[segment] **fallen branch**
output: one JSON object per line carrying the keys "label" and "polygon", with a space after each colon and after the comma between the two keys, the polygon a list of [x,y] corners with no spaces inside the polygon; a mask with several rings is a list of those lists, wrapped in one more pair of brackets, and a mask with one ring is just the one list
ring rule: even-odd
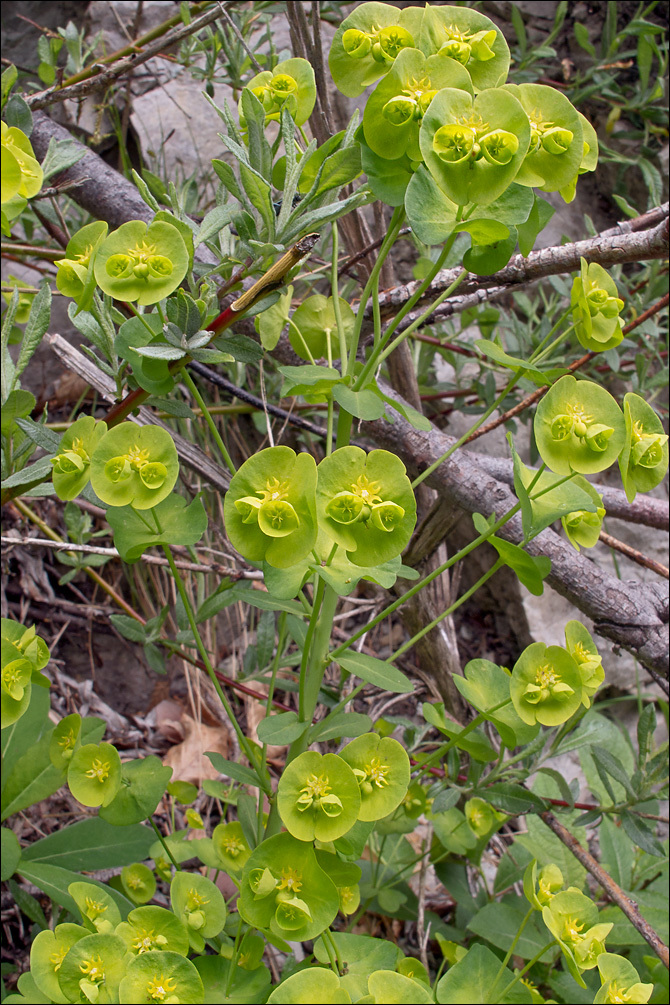
{"label": "fallen branch", "polygon": [[543,821],[603,888],[609,900],[620,908],[631,923],[642,936],[668,969],[670,967],[669,950],[652,927],[641,915],[636,904],[611,878],[598,862],[581,845],[565,826],[550,812],[539,814]]}

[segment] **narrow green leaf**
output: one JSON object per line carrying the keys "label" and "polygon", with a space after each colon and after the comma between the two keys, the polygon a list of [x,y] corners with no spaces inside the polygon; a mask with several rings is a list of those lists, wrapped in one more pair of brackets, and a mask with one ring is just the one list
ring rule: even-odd
{"label": "narrow green leaf", "polygon": [[362,680],[394,693],[411,693],[414,689],[412,682],[399,670],[391,664],[365,654],[348,651],[336,659],[339,665]]}

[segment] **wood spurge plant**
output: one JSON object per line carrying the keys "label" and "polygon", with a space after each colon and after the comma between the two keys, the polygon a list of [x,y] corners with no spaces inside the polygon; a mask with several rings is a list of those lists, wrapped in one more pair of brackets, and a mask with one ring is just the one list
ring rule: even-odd
{"label": "wood spurge plant", "polygon": [[[510,24],[496,23],[474,3],[451,5],[214,3],[202,0],[139,36],[140,4],[131,45],[109,56],[73,24],[40,37],[38,79],[10,64],[2,74],[2,252],[42,276],[38,288],[13,279],[3,293],[2,463],[9,566],[39,547],[70,568],[55,587],[44,572],[22,570],[20,601],[8,578],[2,618],[3,926],[30,936],[8,956],[3,1002],[104,1003],[667,1002],[667,756],[656,709],[667,719],[667,608],[656,583],[622,581],[602,566],[603,542],[667,578],[665,566],[612,537],[607,517],[664,527],[655,495],[668,471],[666,351],[658,348],[669,215],[653,158],[668,125],[661,106],[668,53],[659,6],[642,2],[632,18],[605,3],[600,54],[573,3],[546,4],[555,25],[544,45],[529,35],[527,5],[511,5]],[[146,156],[133,170],[115,95],[131,101],[133,68],[168,52],[173,71],[198,81],[223,132],[211,172],[179,180]],[[98,707],[63,655],[88,617],[90,661],[94,617],[105,621],[174,684],[186,667],[192,728],[133,707],[128,732],[87,712]],[[85,194],[86,185],[105,187],[109,168],[41,111],[68,98],[73,107],[95,87],[121,141],[117,207]],[[558,207],[575,206],[596,184],[631,221],[599,235],[588,215],[578,244],[544,230]],[[32,394],[34,355],[43,339],[87,384],[76,402]],[[636,170],[650,190],[648,212],[640,215],[621,179],[611,194],[598,162]],[[202,740],[191,766],[160,744],[182,729],[183,751],[213,727],[195,719],[215,701],[218,742]],[[509,460],[474,453],[464,445],[505,423]],[[538,600],[548,584],[581,612],[555,628]],[[87,340],[81,351],[53,332],[52,295],[64,299],[70,324]],[[637,157],[619,152],[624,117],[637,132]],[[628,651],[635,693],[623,688],[614,653]],[[396,277],[402,240],[411,245],[413,279]],[[476,609],[485,586],[507,627]],[[127,691],[131,675],[118,657],[112,691]],[[444,398],[459,420],[457,439],[444,432]],[[573,23],[580,64],[561,57]],[[614,716],[627,701],[636,713],[636,728]],[[39,590],[48,587],[51,615],[41,614]],[[288,18],[292,50],[276,38]],[[342,97],[360,102],[348,122]]]}

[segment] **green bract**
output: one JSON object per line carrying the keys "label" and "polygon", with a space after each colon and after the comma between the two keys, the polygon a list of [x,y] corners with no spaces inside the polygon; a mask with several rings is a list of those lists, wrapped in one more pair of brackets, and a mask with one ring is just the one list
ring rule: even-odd
{"label": "green bract", "polygon": [[74,751],[68,769],[68,785],[73,796],[84,805],[89,807],[106,806],[111,802],[119,790],[121,782],[121,764],[119,754],[113,745],[104,742],[99,744],[87,744]]}
{"label": "green bract", "polygon": [[340,753],[340,757],[351,767],[360,787],[360,804],[359,819],[363,821],[375,821],[387,816],[397,808],[405,797],[409,786],[410,772],[409,759],[405,750],[397,741],[390,737],[381,737],[376,732],[359,736],[346,745]]}
{"label": "green bract", "polygon": [[129,952],[139,955],[154,951],[168,951],[185,956],[189,950],[188,935],[184,926],[174,914],[162,907],[150,905],[137,908],[129,913],[127,920],[117,925],[114,933],[123,939]]}
{"label": "green bract", "polygon": [[161,221],[150,224],[134,220],[124,224],[106,238],[97,251],[94,264],[94,271],[97,284],[106,293],[119,300],[146,305],[155,303],[172,293],[183,279],[188,268],[188,251],[180,233],[172,224]]}
{"label": "green bract", "polygon": [[91,459],[91,483],[94,491],[103,502],[115,507],[122,507],[129,504],[139,511],[152,508],[162,501],[171,491],[178,477],[179,467],[178,455],[173,441],[168,431],[158,426],[150,425],[141,427],[131,422],[124,422],[110,430],[102,437]]}
{"label": "green bract", "polygon": [[406,154],[414,161],[423,160],[419,144],[419,130],[425,112],[438,91],[446,87],[462,90],[474,96],[471,79],[466,69],[456,62],[437,56],[426,57],[417,48],[407,48],[400,53],[387,76],[381,81],[366,103],[363,122],[365,140],[370,149],[380,157],[394,160]]}
{"label": "green bract", "polygon": [[268,1005],[294,1005],[294,1003],[333,1003],[350,1003],[351,999],[348,993],[340,987],[340,978],[330,970],[319,967],[311,967],[290,976],[274,989],[268,1000]]}
{"label": "green bract", "polygon": [[266,840],[254,850],[245,867],[241,882],[239,907],[240,913],[245,921],[257,928],[270,931],[283,939],[302,941],[315,938],[331,924],[339,908],[339,897],[335,885],[319,866],[312,846],[284,832]]}
{"label": "green bract", "polygon": [[74,944],[90,934],[83,926],[70,923],[56,925],[54,932],[48,929],[39,932],[33,941],[30,952],[30,971],[39,989],[52,1001],[60,1004],[69,1001],[61,990],[58,978],[58,972],[65,957]]}
{"label": "green bract", "polygon": [[[304,124],[312,113],[316,98],[316,88],[313,68],[307,60],[302,58],[292,58],[277,64],[273,70],[262,71],[252,78],[246,86],[260,101],[266,113],[266,120],[279,120],[282,109],[286,109],[298,126]],[[240,100],[240,120],[243,127],[242,104]]]}
{"label": "green bract", "polygon": [[594,999],[594,1005],[603,1005],[603,1003],[630,1003],[630,1005],[643,1005],[648,1002],[654,989],[654,985],[641,983],[636,969],[627,959],[619,955],[605,952],[599,955],[597,959],[597,964],[602,984]]}
{"label": "green bract", "polygon": [[176,915],[182,922],[188,934],[190,944],[196,952],[202,952],[205,944],[204,940],[218,935],[223,928],[226,917],[226,908],[224,898],[217,886],[211,881],[199,873],[176,872],[172,880],[170,892],[171,906]]}
{"label": "green bract", "polygon": [[241,825],[238,821],[217,825],[212,834],[212,841],[217,855],[223,864],[223,868],[230,873],[236,874],[242,870],[252,852],[244,836]]}
{"label": "green bract", "polygon": [[316,465],[312,456],[306,453],[297,454],[290,448],[283,445],[262,450],[244,463],[232,478],[224,503],[224,515],[227,534],[235,549],[248,560],[256,562],[266,561],[275,568],[288,568],[303,559],[312,549],[316,540],[317,530],[314,495],[316,486]]}
{"label": "green bract", "polygon": [[53,471],[52,478],[57,497],[65,501],[74,499],[83,489],[90,479],[90,464],[91,458],[100,440],[107,431],[106,423],[91,416],[80,416],[62,436],[58,454],[52,459]]}
{"label": "green bract", "polygon": [[581,345],[588,350],[600,352],[617,346],[623,340],[622,323],[619,315],[625,303],[618,296],[618,292],[615,282],[603,268],[596,263],[588,264],[582,257],[580,275],[575,278],[572,286],[571,299],[576,335]]}
{"label": "green bract", "polygon": [[560,188],[560,193],[564,200],[569,203],[573,200],[576,192],[576,187],[579,175],[589,172],[594,171],[597,165],[599,152],[597,135],[594,128],[581,112],[577,112],[582,128],[583,150],[582,159],[577,173],[568,184]]}
{"label": "green bract", "polygon": [[537,867],[537,862],[534,858],[528,865],[524,873],[523,884],[524,894],[535,909],[541,911],[561,890],[564,884],[563,875],[559,867],[552,863],[543,867],[538,874]]}
{"label": "green bract", "polygon": [[68,885],[68,892],[80,910],[85,928],[103,935],[112,933],[121,920],[119,908],[109,892],[105,889],[92,883],[82,882],[74,882]]}
{"label": "green bract", "polygon": [[605,679],[605,674],[602,665],[602,658],[599,654],[596,645],[586,627],[580,621],[572,620],[565,627],[566,648],[578,667],[581,675],[583,691],[582,700],[585,707],[589,708],[591,699]]}
{"label": "green bract", "polygon": [[569,184],[577,176],[584,153],[581,121],[578,112],[567,98],[556,89],[547,85],[529,83],[518,85],[505,85],[505,90],[514,95],[522,105],[530,122],[530,145],[515,180],[519,184],[535,187],[547,192],[556,191]]}
{"label": "green bract", "polygon": [[502,33],[489,18],[477,11],[463,7],[426,5],[421,27],[420,47],[428,54],[435,53],[456,61],[467,69],[476,91],[499,86],[505,81],[509,69],[510,59],[509,49]]}
{"label": "green bract", "polygon": [[74,713],[62,719],[55,728],[51,738],[49,752],[50,759],[53,765],[61,770],[66,771],[74,751],[82,744],[80,740],[82,721],[80,714]]}
{"label": "green bract", "polygon": [[459,206],[476,203],[484,206],[496,200],[514,180],[525,156],[530,142],[530,128],[527,115],[517,100],[505,89],[497,88],[484,91],[473,100],[465,91],[445,87],[435,97],[424,115],[419,138],[421,153],[430,173],[447,196]]}
{"label": "green bract", "polygon": [[331,753],[324,755],[314,751],[308,751],[295,758],[284,770],[277,789],[277,806],[283,823],[292,835],[302,841],[334,841],[348,832],[359,817],[361,799],[355,774],[343,758]]}
{"label": "green bract", "polygon": [[525,649],[514,667],[510,684],[510,693],[515,709],[522,720],[530,725],[537,722],[547,726],[556,726],[566,721],[577,709],[582,701],[582,680],[578,665],[565,650],[557,646],[548,647],[542,643],[533,643]]}
{"label": "green bract", "polygon": [[550,469],[560,474],[569,474],[573,471],[585,474],[599,472],[609,467],[619,455],[625,442],[626,432],[624,417],[614,398],[602,387],[590,381],[579,381],[570,374],[558,380],[538,404],[534,422],[535,437],[540,455]]}
{"label": "green bract", "polygon": [[61,990],[69,1002],[87,1001],[97,1005],[105,1005],[118,1001],[118,987],[126,972],[125,945],[121,939],[113,935],[92,934],[85,937],[74,944],[65,957],[58,972],[58,978]]}
{"label": "green bract", "polygon": [[571,888],[555,895],[542,911],[543,920],[552,935],[557,939],[569,968],[575,979],[580,980],[580,971],[596,967],[598,956],[604,952],[604,941],[613,927],[612,923],[598,923],[598,909],[591,900],[575,888]]}
{"label": "green bract", "polygon": [[[289,330],[289,338],[294,351],[303,359],[312,359],[327,358],[330,366],[333,359],[340,358],[342,346],[339,336],[332,297],[325,297],[319,293],[306,299],[293,313]],[[343,328],[344,346],[348,349],[354,328],[355,318],[353,311],[347,302],[340,298],[339,305]]]}
{"label": "green bract", "polygon": [[645,492],[649,491],[661,482],[668,468],[669,455],[668,446],[668,439],[660,419],[651,406],[639,396],[633,393],[627,393],[624,398],[624,411],[626,434],[625,444],[619,458],[619,466],[624,487],[628,501],[632,503],[638,491]]}
{"label": "green bract", "polygon": [[320,525],[328,535],[347,551],[348,557],[354,564],[371,567],[399,555],[408,543],[416,522],[416,506],[413,492],[402,461],[386,450],[374,450],[366,456],[363,450],[352,445],[339,449],[321,462],[318,469],[317,498],[317,511]]}
{"label": "green bract", "polygon": [[97,250],[107,234],[108,226],[106,222],[98,221],[85,226],[75,233],[68,243],[63,258],[55,261],[58,268],[56,284],[61,293],[75,300],[80,309],[87,309],[91,302],[95,286],[94,263]]}
{"label": "green bract", "polygon": [[584,490],[597,506],[597,511],[575,510],[563,516],[561,521],[566,534],[572,545],[579,551],[581,547],[592,547],[597,543],[606,511],[602,503],[602,498],[595,488],[585,479],[580,476],[575,476],[570,482]]}
{"label": "green bract", "polygon": [[153,872],[146,866],[141,863],[137,863],[122,868],[121,877],[121,883],[126,896],[136,904],[145,904],[153,898],[156,890],[156,880]]}
{"label": "green bract", "polygon": [[22,130],[16,127],[9,127],[3,121],[1,125],[2,163],[2,189],[1,200],[4,205],[17,195],[27,199],[36,195],[42,187],[43,171],[35,156],[30,140]]}
{"label": "green bract", "polygon": [[329,56],[329,68],[335,84],[342,93],[351,97],[359,96],[366,88],[389,70],[398,54],[405,48],[415,46],[422,14],[419,8],[410,8],[402,11],[388,4],[376,2],[362,3],[341,23],[334,37]]}
{"label": "green bract", "polygon": [[46,644],[35,632],[35,627],[26,628],[18,622],[2,618],[1,623],[0,659],[1,685],[1,723],[3,729],[17,721],[24,713],[29,706],[33,682],[49,687],[49,680],[39,672],[48,663],[50,654]]}
{"label": "green bract", "polygon": [[194,965],[182,955],[171,952],[149,952],[130,961],[119,987],[119,1002],[123,1005],[165,1003],[165,1005],[180,1005],[180,1003],[202,1003],[206,1000],[203,983]]}

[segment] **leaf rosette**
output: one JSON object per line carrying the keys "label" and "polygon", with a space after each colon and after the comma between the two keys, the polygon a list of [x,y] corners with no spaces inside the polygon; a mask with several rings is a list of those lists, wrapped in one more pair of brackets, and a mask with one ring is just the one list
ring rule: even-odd
{"label": "leaf rosette", "polygon": [[[283,109],[287,110],[298,126],[303,125],[312,113],[316,98],[316,88],[314,72],[310,63],[304,58],[296,57],[278,63],[273,70],[264,70],[257,74],[245,85],[260,101],[265,111],[266,121],[279,120]],[[241,126],[244,127],[241,99],[239,106]]]}
{"label": "leaf rosette", "polygon": [[59,447],[59,451],[51,462],[53,467],[52,480],[57,497],[64,501],[72,500],[80,494],[90,479],[90,470],[91,458],[100,441],[107,431],[106,423],[91,416],[80,416],[63,435]]}
{"label": "leaf rosette", "polygon": [[582,257],[580,275],[574,278],[571,294],[571,302],[576,334],[579,342],[585,349],[597,352],[604,351],[617,346],[623,340],[622,322],[619,316],[625,302],[619,298],[617,286],[606,270],[596,263],[587,263]]}
{"label": "leaf rosette", "polygon": [[566,650],[557,646],[548,647],[542,643],[534,643],[526,648],[513,668],[510,686],[510,695],[516,711],[521,719],[528,724],[539,723],[546,726],[560,725],[572,716],[582,702],[582,678],[578,665]]}
{"label": "leaf rosette", "polygon": [[410,779],[410,765],[406,750],[392,737],[380,737],[378,733],[362,734],[348,743],[340,752],[340,756],[351,768],[358,782],[360,790],[360,810],[358,814],[359,819],[366,822],[375,821],[387,816],[397,808],[406,796]]}
{"label": "leaf rosette", "polygon": [[654,410],[643,398],[633,393],[627,393],[624,398],[624,412],[626,435],[625,443],[619,458],[619,466],[624,487],[628,501],[632,502],[638,492],[647,492],[657,486],[663,479],[668,468],[669,455],[668,438],[660,419]]}
{"label": "leaf rosette", "polygon": [[420,149],[428,170],[450,200],[460,206],[472,203],[486,205],[497,199],[515,179],[528,149],[530,141],[530,125],[526,113],[516,98],[505,89],[495,88],[481,92],[474,100],[464,91],[445,87],[435,97],[424,115],[419,136]]}
{"label": "leaf rosette", "polygon": [[367,100],[363,118],[363,128],[366,145],[378,156],[395,160],[406,154],[414,162],[423,160],[419,144],[419,132],[423,116],[437,92],[446,87],[462,90],[475,97],[470,76],[459,63],[436,56],[425,57],[419,49],[409,48],[401,51],[391,69]]}
{"label": "leaf rosette", "polygon": [[530,145],[515,180],[519,184],[538,188],[546,192],[558,191],[575,180],[583,163],[584,151],[582,122],[579,114],[567,97],[551,86],[527,83],[519,85],[506,84],[503,88],[518,100],[527,114],[530,124]]}
{"label": "leaf rosette", "polygon": [[416,505],[413,492],[403,463],[398,457],[385,450],[373,450],[367,456],[362,449],[354,446],[348,446],[339,449],[321,462],[318,468],[317,497],[317,511],[319,524],[334,541],[346,550],[349,560],[357,565],[371,567],[387,561],[401,553],[409,542],[416,520]]}
{"label": "leaf rosette", "polygon": [[108,223],[101,221],[96,221],[83,227],[72,236],[65,249],[65,256],[54,263],[58,268],[56,284],[60,292],[74,300],[80,309],[89,309],[96,283],[94,269],[96,252],[108,234]]}
{"label": "leaf rosette", "polygon": [[245,867],[241,882],[239,908],[242,919],[255,927],[291,941],[302,941],[315,938],[332,923],[340,906],[337,888],[328,876],[319,866],[311,844],[297,839],[287,833],[281,833],[266,840],[254,850]]}
{"label": "leaf rosette", "polygon": [[417,45],[423,12],[420,8],[408,8],[401,11],[395,6],[378,2],[368,2],[357,6],[340,25],[333,39],[329,56],[329,69],[336,87],[346,96],[357,97],[371,84],[387,73],[402,50]]}
{"label": "leaf rosette", "polygon": [[316,466],[314,459],[307,453],[296,454],[290,447],[278,446],[262,450],[244,463],[232,478],[224,503],[224,516],[228,537],[235,548],[243,557],[253,562],[265,561],[277,568],[288,568],[302,560],[314,548],[317,532],[315,504]]}
{"label": "leaf rosette", "polygon": [[104,502],[115,507],[130,505],[139,511],[154,507],[169,495],[178,477],[179,465],[177,450],[168,431],[156,425],[139,426],[131,422],[124,422],[108,431],[100,440],[91,459],[91,485],[97,496]]}
{"label": "leaf rosette", "polygon": [[133,220],[124,224],[108,236],[98,249],[95,257],[94,272],[97,284],[106,293],[118,300],[146,305],[153,304],[166,297],[177,288],[186,274],[189,262],[189,257],[185,242],[178,229],[170,223],[159,221],[148,225],[144,221]]}
{"label": "leaf rosette", "polygon": [[584,474],[596,473],[610,467],[621,452],[626,440],[626,427],[623,414],[615,400],[606,389],[590,381],[579,381],[570,374],[558,380],[538,404],[534,422],[535,436],[541,458],[552,471],[561,474],[569,474],[574,471]]}
{"label": "leaf rosette", "polygon": [[323,755],[315,751],[307,751],[295,758],[285,769],[279,782],[277,793],[277,805],[282,821],[291,835],[302,841],[334,841],[346,834],[358,819],[361,800],[356,776],[346,761],[340,756],[330,753]]}

